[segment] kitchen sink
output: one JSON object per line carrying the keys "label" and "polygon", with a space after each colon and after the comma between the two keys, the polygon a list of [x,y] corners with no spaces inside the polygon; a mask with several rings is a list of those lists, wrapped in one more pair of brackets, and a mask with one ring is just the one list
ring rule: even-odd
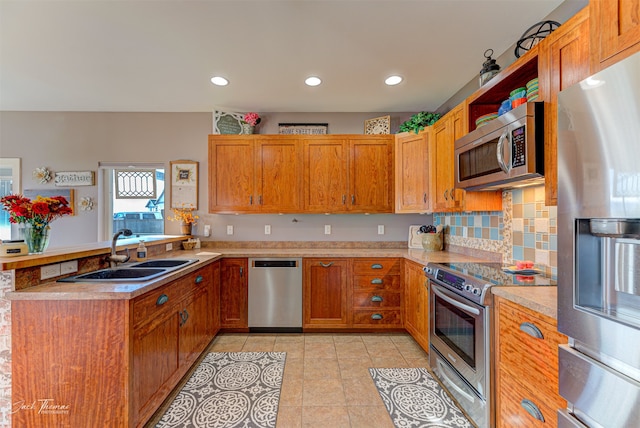
{"label": "kitchen sink", "polygon": [[191,264],[197,261],[197,259],[157,259],[143,262],[136,263],[128,267],[131,268],[137,268],[135,269],[144,268],[175,268]]}
{"label": "kitchen sink", "polygon": [[103,269],[70,277],[60,279],[56,282],[127,282],[146,281],[157,277],[198,261],[198,259],[158,259],[123,265],[119,267]]}

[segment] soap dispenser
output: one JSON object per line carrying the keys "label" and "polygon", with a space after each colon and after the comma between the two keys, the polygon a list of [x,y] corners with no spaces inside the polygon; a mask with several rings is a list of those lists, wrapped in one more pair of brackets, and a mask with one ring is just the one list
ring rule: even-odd
{"label": "soap dispenser", "polygon": [[143,261],[147,259],[147,249],[144,244],[144,240],[140,240],[136,253],[136,257],[138,261]]}

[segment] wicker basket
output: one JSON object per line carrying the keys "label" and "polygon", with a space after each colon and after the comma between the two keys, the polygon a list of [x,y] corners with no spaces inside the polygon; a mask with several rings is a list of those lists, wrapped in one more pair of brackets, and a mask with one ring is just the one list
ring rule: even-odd
{"label": "wicker basket", "polygon": [[186,250],[191,250],[195,248],[196,242],[183,241],[182,244],[183,249]]}
{"label": "wicker basket", "polygon": [[442,231],[435,233],[422,233],[422,246],[425,251],[441,251],[443,248],[443,235]]}

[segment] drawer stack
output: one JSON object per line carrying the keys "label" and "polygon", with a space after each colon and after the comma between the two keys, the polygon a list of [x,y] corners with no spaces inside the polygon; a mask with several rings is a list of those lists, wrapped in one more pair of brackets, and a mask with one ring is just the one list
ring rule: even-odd
{"label": "drawer stack", "polygon": [[401,328],[403,324],[402,316],[403,310],[403,291],[401,275],[402,264],[400,259],[386,258],[378,259],[354,259],[352,267],[353,276],[352,287],[352,327],[365,327],[370,328],[374,326],[384,328]]}

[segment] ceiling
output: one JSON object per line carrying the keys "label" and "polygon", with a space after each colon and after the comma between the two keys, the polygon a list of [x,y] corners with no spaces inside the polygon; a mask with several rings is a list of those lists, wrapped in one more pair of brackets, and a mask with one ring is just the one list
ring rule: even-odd
{"label": "ceiling", "polygon": [[[564,0],[161,0],[64,0],[50,1],[0,0],[0,111],[210,112],[221,108],[237,111],[279,112],[406,112],[435,110],[472,79],[476,78],[485,60],[483,53],[489,48],[502,55],[532,25],[542,20]],[[405,81],[389,88],[382,81],[391,74],[401,74]],[[323,85],[311,88],[303,83],[310,74],[322,77]],[[225,76],[230,85],[218,88],[209,82],[213,75]]]}

